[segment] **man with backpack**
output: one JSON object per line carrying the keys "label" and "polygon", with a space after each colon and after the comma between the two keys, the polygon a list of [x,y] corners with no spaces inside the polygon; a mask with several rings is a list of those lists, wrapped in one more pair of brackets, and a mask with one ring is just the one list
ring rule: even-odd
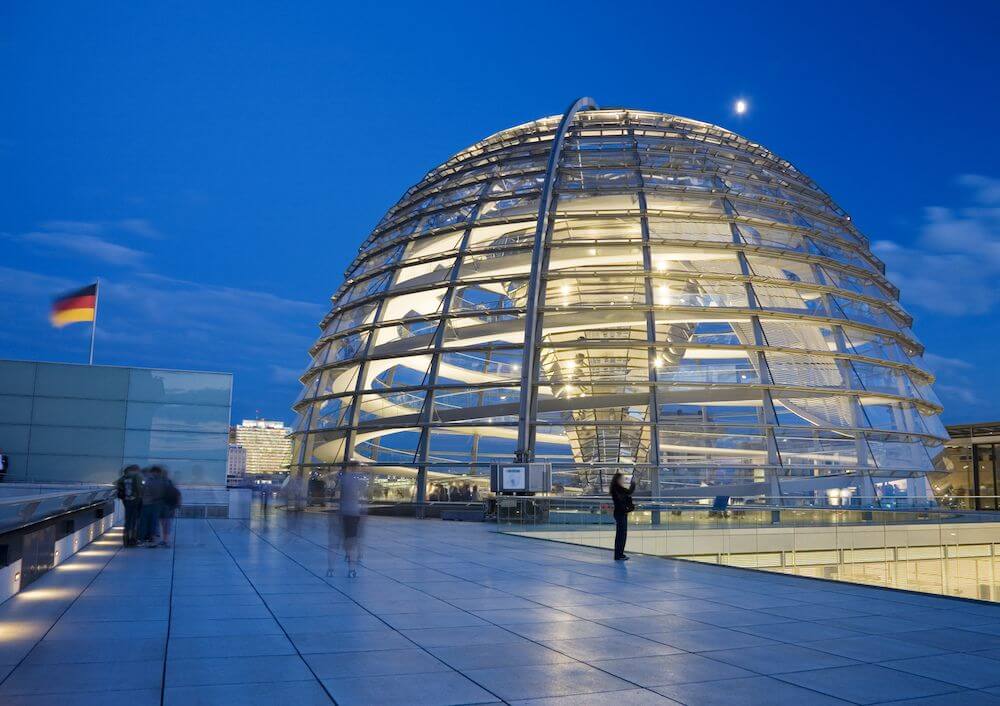
{"label": "man with backpack", "polygon": [[139,521],[141,505],[142,479],[140,473],[140,468],[136,465],[129,465],[123,469],[122,473],[116,484],[118,499],[122,501],[124,513],[123,546],[128,547],[135,546],[138,542]]}

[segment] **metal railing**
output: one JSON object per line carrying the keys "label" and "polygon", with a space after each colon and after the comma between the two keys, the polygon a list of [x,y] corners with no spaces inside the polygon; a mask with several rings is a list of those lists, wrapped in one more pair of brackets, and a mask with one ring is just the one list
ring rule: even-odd
{"label": "metal railing", "polygon": [[4,492],[0,493],[0,533],[7,532],[76,510],[114,499],[117,495],[114,486],[79,483],[74,484],[54,483],[5,483],[1,486]]}
{"label": "metal railing", "polygon": [[[725,504],[721,502],[698,503],[689,498],[636,498],[634,511],[628,514],[626,553],[667,557],[986,600],[1000,600],[1000,513],[947,508],[937,506],[894,508],[856,507],[787,507],[788,498],[764,499],[759,503]],[[501,496],[496,499],[496,523],[499,532],[605,549],[614,547],[615,527],[610,497]],[[995,496],[981,496],[980,500],[998,501]]]}

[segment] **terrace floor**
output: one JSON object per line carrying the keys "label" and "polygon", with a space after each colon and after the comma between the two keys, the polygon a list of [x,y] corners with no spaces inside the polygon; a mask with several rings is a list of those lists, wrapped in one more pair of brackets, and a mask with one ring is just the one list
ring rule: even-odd
{"label": "terrace floor", "polygon": [[117,533],[107,535],[0,607],[0,702],[6,706],[36,705],[257,704],[477,704],[481,703],[588,704],[808,704],[875,703],[1000,705],[1000,606],[640,556],[615,564],[607,551],[497,534],[488,525],[369,517],[364,528],[364,559],[357,578],[347,578],[343,560],[328,553],[327,517],[316,512],[294,517],[278,511],[252,522],[181,520],[176,549],[119,549]]}

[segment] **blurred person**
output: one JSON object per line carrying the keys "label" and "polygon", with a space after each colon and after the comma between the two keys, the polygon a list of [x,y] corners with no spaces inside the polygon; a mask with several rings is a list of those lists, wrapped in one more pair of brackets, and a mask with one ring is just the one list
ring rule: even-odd
{"label": "blurred person", "polygon": [[160,516],[161,538],[158,546],[168,548],[170,544],[171,532],[177,509],[181,503],[181,496],[180,492],[167,473],[166,469],[162,469],[163,493],[162,508]]}
{"label": "blurred person", "polygon": [[478,484],[475,485],[473,485],[471,492],[471,502],[479,502],[479,495]]}
{"label": "blurred person", "polygon": [[612,498],[614,507],[613,512],[616,528],[615,532],[614,557],[616,561],[628,560],[629,558],[624,552],[627,536],[627,515],[634,510],[634,504],[632,498],[636,485],[634,478],[629,483],[621,470],[614,474],[611,483],[610,494]]}
{"label": "blurred person", "polygon": [[142,501],[141,497],[143,480],[141,474],[140,467],[136,465],[130,465],[125,467],[116,483],[117,497],[122,502],[124,510],[123,546],[128,547],[136,546],[139,540],[139,521]]}
{"label": "blurred person", "polygon": [[360,559],[360,539],[362,515],[364,514],[364,496],[363,479],[361,474],[342,470],[340,481],[340,510],[345,558],[348,564],[348,577],[357,577],[357,566]]}
{"label": "blurred person", "polygon": [[142,505],[140,515],[140,541],[142,546],[149,547],[158,546],[155,541],[158,531],[159,521],[162,515],[164,492],[164,483],[162,475],[162,469],[158,466],[153,466],[147,469],[142,488]]}

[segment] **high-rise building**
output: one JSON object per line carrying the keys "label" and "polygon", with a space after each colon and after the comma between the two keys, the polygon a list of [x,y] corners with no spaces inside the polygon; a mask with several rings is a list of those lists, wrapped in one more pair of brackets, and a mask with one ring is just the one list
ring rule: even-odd
{"label": "high-rise building", "polygon": [[942,412],[898,292],[849,215],[799,169],[762,146],[718,126],[672,115],[628,109],[598,109],[590,99],[580,99],[565,113],[504,130],[456,154],[407,191],[364,242],[322,323],[296,409],[294,464],[302,469],[335,470],[349,464],[373,470],[376,483],[415,482],[417,499],[424,500],[428,482],[453,474],[486,473],[491,463],[547,462],[556,488],[600,493],[615,469],[636,475],[642,493],[809,498],[809,502],[849,498],[875,504],[883,494],[930,499],[927,474],[937,470],[946,433],[937,415]]}
{"label": "high-rise building", "polygon": [[282,421],[258,420],[243,420],[243,422],[235,427],[233,437],[234,443],[245,450],[245,468],[247,474],[272,473],[287,470],[291,457],[291,440],[289,436],[291,430]]}
{"label": "high-rise building", "polygon": [[247,457],[246,448],[237,444],[228,444],[227,469],[227,486],[234,487],[240,486],[243,482],[246,475]]}

